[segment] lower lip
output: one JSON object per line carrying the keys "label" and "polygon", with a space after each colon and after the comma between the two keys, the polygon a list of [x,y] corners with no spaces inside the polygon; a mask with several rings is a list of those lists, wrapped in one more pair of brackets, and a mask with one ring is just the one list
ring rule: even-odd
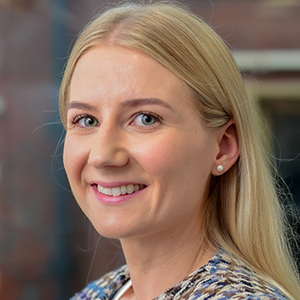
{"label": "lower lip", "polygon": [[99,192],[97,187],[93,185],[93,189],[96,195],[97,199],[101,202],[105,204],[119,204],[130,200],[141,193],[143,191],[147,188],[146,187],[138,191],[131,194],[122,195],[118,196],[110,196],[103,194]]}

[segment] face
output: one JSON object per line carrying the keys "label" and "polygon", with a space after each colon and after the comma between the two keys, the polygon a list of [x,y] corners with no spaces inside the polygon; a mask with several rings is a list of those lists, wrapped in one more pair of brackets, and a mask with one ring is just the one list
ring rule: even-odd
{"label": "face", "polygon": [[186,86],[177,76],[149,56],[140,52],[117,46],[98,46],[91,49],[81,57],[76,66],[70,88],[70,99],[67,112],[67,131],[64,152],[64,164],[73,193],[80,206],[99,233],[105,236],[122,239],[177,232],[186,228],[199,231],[202,213],[201,206],[206,197],[208,186],[218,149],[216,134],[202,122],[191,100]]}

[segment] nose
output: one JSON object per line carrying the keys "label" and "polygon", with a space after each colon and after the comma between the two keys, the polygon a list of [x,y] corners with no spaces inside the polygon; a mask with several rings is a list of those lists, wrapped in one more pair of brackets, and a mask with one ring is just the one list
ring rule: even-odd
{"label": "nose", "polygon": [[95,135],[95,139],[93,142],[89,155],[88,163],[96,168],[121,167],[127,165],[129,161],[129,156],[127,150],[124,146],[124,138],[122,138],[122,134],[116,130],[108,130],[100,127],[98,134]]}

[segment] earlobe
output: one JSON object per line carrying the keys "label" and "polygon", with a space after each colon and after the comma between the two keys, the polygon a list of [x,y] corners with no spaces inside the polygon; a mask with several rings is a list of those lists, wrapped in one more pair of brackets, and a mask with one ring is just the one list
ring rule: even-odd
{"label": "earlobe", "polygon": [[216,157],[212,172],[213,175],[218,176],[223,174],[227,171],[234,165],[238,158],[240,153],[238,139],[237,135],[236,128],[233,118],[220,130],[220,133],[218,142],[219,152]]}

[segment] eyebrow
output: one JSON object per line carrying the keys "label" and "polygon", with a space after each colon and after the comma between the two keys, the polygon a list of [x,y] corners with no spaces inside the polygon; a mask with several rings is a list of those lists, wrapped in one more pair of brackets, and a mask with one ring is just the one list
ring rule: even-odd
{"label": "eyebrow", "polygon": [[82,102],[74,101],[67,103],[67,110],[72,109],[78,109],[92,111],[97,111],[97,108],[95,106]]}
{"label": "eyebrow", "polygon": [[[143,98],[139,99],[133,99],[127,100],[121,103],[120,105],[122,109],[126,107],[136,107],[146,105],[158,105],[163,106],[173,111],[175,111],[175,110],[171,105],[164,101],[160,99],[156,98]],[[72,101],[67,104],[67,110],[72,109],[78,109],[92,111],[98,111],[97,107],[83,102],[76,101]]]}
{"label": "eyebrow", "polygon": [[133,99],[127,100],[121,103],[121,106],[122,108],[127,107],[136,107],[146,105],[158,105],[163,106],[173,111],[174,111],[174,109],[171,105],[164,101],[160,99],[156,98],[143,98],[139,99]]}

